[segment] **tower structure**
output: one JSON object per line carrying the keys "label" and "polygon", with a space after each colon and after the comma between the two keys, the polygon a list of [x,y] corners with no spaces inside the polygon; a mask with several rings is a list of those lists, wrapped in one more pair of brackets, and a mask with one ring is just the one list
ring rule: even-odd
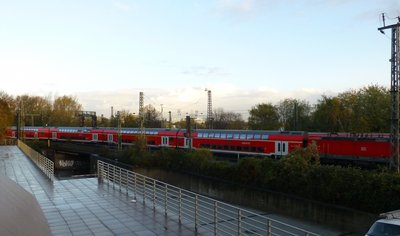
{"label": "tower structure", "polygon": [[144,94],[145,93],[141,92],[139,94],[139,113],[140,125],[141,133],[144,134]]}
{"label": "tower structure", "polygon": [[143,116],[144,106],[144,94],[145,93],[141,92],[139,94],[139,117],[142,117]]}
{"label": "tower structure", "polygon": [[213,127],[212,123],[213,123],[212,106],[212,97],[211,90],[208,90],[206,89],[208,97],[207,102],[207,121],[206,119],[207,127],[208,129],[212,129]]}
{"label": "tower structure", "polygon": [[383,27],[378,28],[379,31],[384,34],[384,30],[391,29],[391,60],[390,58],[391,66],[391,86],[390,90],[391,96],[391,116],[390,139],[390,168],[395,169],[399,172],[399,95],[400,63],[400,25],[400,17],[398,17],[398,23],[386,26],[385,23],[385,16],[386,15],[382,14],[383,23]]}

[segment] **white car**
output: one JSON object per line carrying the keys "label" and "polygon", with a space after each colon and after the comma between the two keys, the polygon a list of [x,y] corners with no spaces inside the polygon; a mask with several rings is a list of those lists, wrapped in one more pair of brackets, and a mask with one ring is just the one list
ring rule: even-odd
{"label": "white car", "polygon": [[371,226],[369,230],[366,234],[366,236],[400,236],[400,219],[394,218],[390,218],[392,219],[382,219],[378,220]]}

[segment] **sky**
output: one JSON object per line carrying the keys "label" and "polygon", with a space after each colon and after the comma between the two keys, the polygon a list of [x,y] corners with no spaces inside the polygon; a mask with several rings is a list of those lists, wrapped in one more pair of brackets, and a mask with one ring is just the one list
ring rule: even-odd
{"label": "sky", "polygon": [[206,116],[207,107],[207,90],[211,90],[213,109],[222,108],[226,111],[241,113],[245,119],[251,107],[261,103],[275,104],[286,98],[305,100],[314,105],[322,95],[333,96],[343,92],[371,85],[390,86],[390,29],[383,35],[376,29],[382,26],[381,12],[386,14],[386,25],[397,23],[396,17],[400,15],[400,0],[187,0],[181,1],[139,0],[0,0],[0,90],[14,96],[26,94],[43,96],[51,98],[67,95],[76,97],[86,110],[110,116],[111,105],[116,110],[126,110],[137,113],[139,104],[139,92],[144,92],[144,104],[153,106],[160,111],[162,106],[165,117],[170,110],[175,120],[188,115]]}

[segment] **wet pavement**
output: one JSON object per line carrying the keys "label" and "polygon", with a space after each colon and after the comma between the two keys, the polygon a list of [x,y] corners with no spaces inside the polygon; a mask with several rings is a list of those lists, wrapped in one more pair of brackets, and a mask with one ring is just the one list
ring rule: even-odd
{"label": "wet pavement", "polygon": [[[52,235],[138,235],[142,236],[159,235],[196,235],[193,228],[184,224],[179,224],[177,218],[172,216],[167,217],[161,212],[155,211],[150,207],[139,203],[133,202],[131,197],[114,190],[106,185],[98,184],[97,178],[88,178],[64,180],[56,180],[52,182],[23,154],[17,146],[0,146],[0,177],[5,176],[14,181],[26,190],[35,196],[48,222]],[[0,212],[0,214],[8,214],[5,212]]]}

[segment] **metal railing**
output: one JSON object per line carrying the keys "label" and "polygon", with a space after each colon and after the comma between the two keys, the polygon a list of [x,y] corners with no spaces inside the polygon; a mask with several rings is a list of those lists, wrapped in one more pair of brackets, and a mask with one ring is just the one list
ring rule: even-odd
{"label": "metal railing", "polygon": [[18,147],[22,150],[24,154],[28,156],[42,171],[51,181],[54,181],[54,162],[39,153],[30,147],[20,140],[18,140],[17,143]]}
{"label": "metal railing", "polygon": [[140,200],[145,204],[150,204],[153,208],[163,211],[165,215],[175,216],[179,222],[194,227],[195,232],[216,235],[298,235],[313,236],[317,234],[302,229],[277,220],[272,219],[262,214],[253,212],[230,205],[220,201],[179,188],[174,186],[116,166],[99,160],[97,166],[99,182],[105,182],[114,189],[134,198],[135,203]]}

